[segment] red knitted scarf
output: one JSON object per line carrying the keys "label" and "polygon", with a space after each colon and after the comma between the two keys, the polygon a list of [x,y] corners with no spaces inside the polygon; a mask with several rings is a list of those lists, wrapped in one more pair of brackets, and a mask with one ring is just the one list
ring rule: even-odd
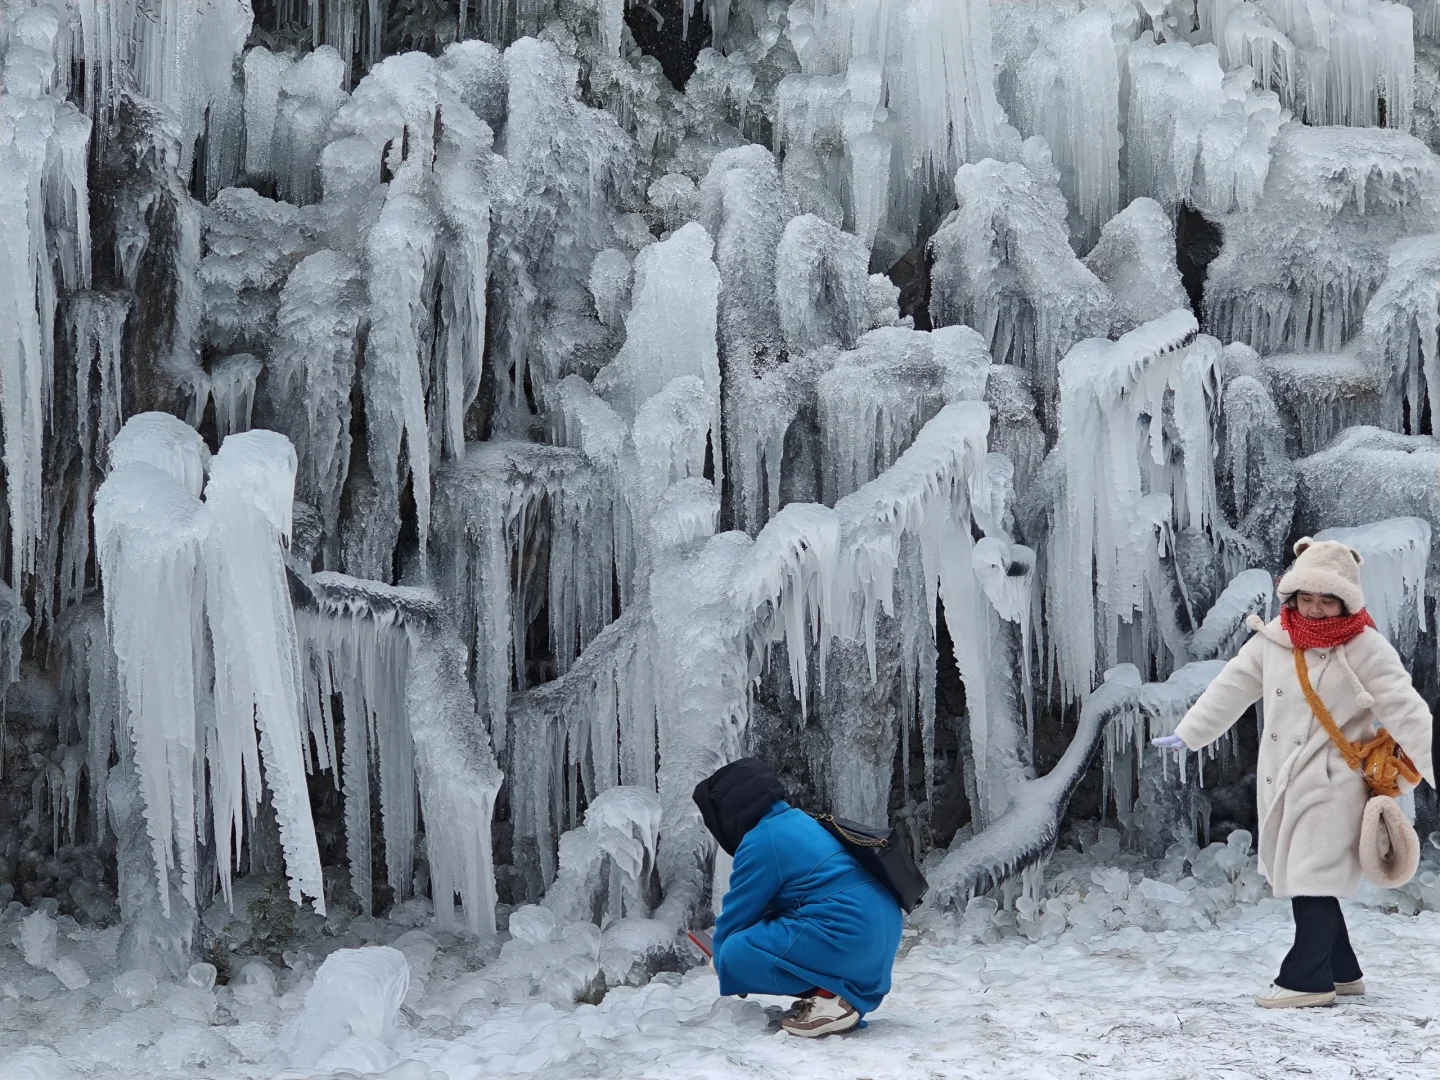
{"label": "red knitted scarf", "polygon": [[1331,648],[1346,643],[1360,634],[1367,628],[1374,628],[1375,624],[1365,608],[1353,614],[1323,619],[1306,618],[1289,605],[1281,609],[1281,623],[1295,647],[1303,649]]}

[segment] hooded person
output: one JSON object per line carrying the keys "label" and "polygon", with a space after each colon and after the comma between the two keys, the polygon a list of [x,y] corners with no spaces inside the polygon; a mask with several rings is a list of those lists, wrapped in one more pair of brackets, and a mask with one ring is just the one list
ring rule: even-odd
{"label": "hooded person", "polygon": [[693,798],[706,825],[721,848],[733,857],[728,887],[712,936],[713,957],[722,995],[765,994],[798,997],[796,1005],[782,1019],[783,1029],[807,1038],[850,1030],[878,1006],[891,987],[891,971],[901,936],[903,916],[895,898],[816,820],[785,802],[780,781],[764,762],[748,757],[722,767],[696,787]]}
{"label": "hooded person", "polygon": [[1263,700],[1263,726],[1257,763],[1258,862],[1276,897],[1291,898],[1296,927],[1295,942],[1272,986],[1255,999],[1264,1008],[1327,1005],[1339,995],[1360,995],[1365,989],[1358,961],[1350,945],[1338,898],[1353,896],[1365,875],[1383,887],[1398,887],[1414,873],[1419,841],[1391,798],[1375,797],[1353,762],[1382,726],[1403,753],[1395,793],[1410,791],[1421,776],[1433,786],[1432,717],[1395,650],[1376,628],[1364,606],[1359,553],[1340,542],[1303,539],[1293,547],[1297,557],[1276,588],[1283,605],[1280,617],[1266,624],[1253,614],[1247,622],[1255,634],[1223,668],[1170,735],[1154,740],[1157,745],[1198,751],[1224,734],[1249,707]]}

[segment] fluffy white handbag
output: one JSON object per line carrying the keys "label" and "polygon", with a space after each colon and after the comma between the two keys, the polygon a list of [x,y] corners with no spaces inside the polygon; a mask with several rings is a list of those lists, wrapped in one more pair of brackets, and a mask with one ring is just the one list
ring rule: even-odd
{"label": "fluffy white handbag", "polygon": [[1364,876],[1377,887],[1391,889],[1406,885],[1414,876],[1418,867],[1421,847],[1418,835],[1395,800],[1387,796],[1373,796],[1367,801],[1362,820],[1359,856]]}

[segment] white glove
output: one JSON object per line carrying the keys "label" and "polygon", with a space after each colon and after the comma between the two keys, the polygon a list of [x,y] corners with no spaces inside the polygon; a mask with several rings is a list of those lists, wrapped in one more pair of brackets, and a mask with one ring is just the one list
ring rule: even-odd
{"label": "white glove", "polygon": [[1151,740],[1153,745],[1160,748],[1178,750],[1183,751],[1188,749],[1184,741],[1178,736],[1174,734],[1157,737]]}

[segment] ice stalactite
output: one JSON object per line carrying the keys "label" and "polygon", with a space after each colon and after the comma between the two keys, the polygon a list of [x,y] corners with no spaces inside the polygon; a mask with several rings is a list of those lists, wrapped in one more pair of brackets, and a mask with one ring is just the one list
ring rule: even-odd
{"label": "ice stalactite", "polygon": [[[1358,427],[1348,430],[1326,448],[1294,463],[1298,477],[1297,501],[1293,531],[1301,535],[1313,535],[1325,528],[1357,528],[1394,518],[1419,516],[1425,519],[1433,530],[1440,528],[1440,489],[1434,480],[1440,473],[1440,452],[1434,439],[1426,436],[1408,436],[1374,427]],[[1431,580],[1440,580],[1434,546],[1428,571]]]}
{"label": "ice stalactite", "polygon": [[1386,390],[1386,422],[1401,431],[1402,418],[1408,418],[1408,431],[1419,433],[1423,412],[1428,408],[1433,424],[1440,415],[1440,234],[1401,239],[1390,248],[1388,270],[1366,307],[1360,343],[1361,354],[1388,376]]}
{"label": "ice stalactite", "polygon": [[[1053,399],[1058,361],[1077,340],[1109,331],[1114,301],[1105,285],[1076,258],[1067,241],[1065,205],[1057,193],[1024,165],[989,160],[960,168],[954,180],[959,207],[948,216],[929,244],[934,257],[930,313],[936,327],[964,323],[981,331],[996,362],[1016,364],[1031,373],[1046,403]],[[1041,406],[1047,415],[1053,404]]]}
{"label": "ice stalactite", "polygon": [[[1174,534],[1185,528],[1209,529],[1218,519],[1212,463],[1220,345],[1211,338],[1197,337],[1194,316],[1182,309],[1140,327],[1113,343],[1095,338],[1075,346],[1061,365],[1060,449],[1065,465],[1063,508],[1056,508],[1048,554],[1047,597],[1053,648],[1063,695],[1074,700],[1088,695],[1099,672],[1115,664],[1153,656],[1163,669],[1161,645],[1170,651],[1172,665],[1183,663],[1184,643],[1167,639],[1156,619],[1160,585],[1158,557],[1168,551]],[[1173,429],[1166,421],[1167,410],[1173,413]]]}
{"label": "ice stalactite", "polygon": [[[573,372],[552,364],[543,346],[548,331],[572,312],[589,308],[586,286],[595,255],[623,240],[616,215],[596,212],[596,207],[626,202],[635,183],[636,147],[609,113],[585,106],[572,95],[573,73],[554,44],[525,37],[504,50],[506,121],[497,133],[496,150],[506,158],[506,178],[497,193],[492,244],[514,254],[497,265],[490,291],[496,307],[489,320],[494,329],[487,350],[496,385],[492,430],[517,437],[527,428],[532,411],[543,406],[543,387]],[[653,238],[646,234],[627,247],[643,246]],[[533,408],[526,393],[535,395]]]}
{"label": "ice stalactite", "polygon": [[1260,200],[1270,168],[1271,152],[1281,127],[1291,116],[1262,77],[1256,90],[1251,69],[1234,70],[1224,66],[1211,46],[1173,42],[1157,45],[1141,41],[1128,53],[1130,88],[1126,146],[1126,178],[1130,196],[1148,195],[1170,210],[1187,201],[1209,214],[1252,209]]}
{"label": "ice stalactite", "polygon": [[[205,135],[203,146],[207,153],[204,169],[208,196],[233,181],[240,163],[223,156],[238,146],[244,99],[234,77],[234,68],[252,28],[253,16],[248,0],[206,0],[202,3],[167,0],[152,5],[130,0],[110,1],[110,63],[131,44],[129,67],[140,94],[174,113],[180,124],[180,173],[188,176],[197,142]],[[87,64],[105,65],[100,56],[87,53]],[[98,33],[94,44],[98,52],[108,45]],[[81,0],[88,6],[101,7],[101,0]]]}
{"label": "ice stalactite", "polygon": [[340,517],[340,500],[351,457],[351,395],[365,314],[365,292],[359,263],[343,253],[323,249],[306,257],[289,275],[281,292],[273,346],[268,360],[271,397],[275,398],[276,426],[290,436],[300,462],[296,496],[316,507],[327,530],[325,564],[334,567],[338,560],[336,526]]}
{"label": "ice stalactite", "polygon": [[[397,900],[407,899],[411,891],[415,832],[415,762],[405,705],[410,646],[405,624],[396,613],[414,590],[398,590],[394,608],[384,608],[371,597],[381,586],[326,572],[311,579],[322,615],[296,615],[314,683],[304,695],[307,725],[320,753],[314,771],[335,768],[344,802],[345,839],[351,886],[363,912],[372,910],[371,762],[378,764],[387,880]],[[333,695],[340,698],[343,721],[340,762],[333,761],[336,740],[330,704]]]}
{"label": "ice stalactite", "polygon": [[776,294],[776,254],[792,210],[772,154],[760,145],[749,145],[717,154],[700,186],[700,221],[714,242],[714,258],[722,283],[718,323],[720,352],[728,364],[746,361],[746,352],[753,349],[755,360],[778,351],[781,335]]}
{"label": "ice stalactite", "polygon": [[1408,132],[1413,102],[1414,54],[1413,15],[1403,4],[1372,0],[1333,7],[1326,3],[1305,4],[1290,0],[1275,0],[1264,7],[1277,26],[1296,45],[1300,60],[1297,93],[1307,124],[1369,126],[1381,123],[1380,102],[1385,101],[1384,126]]}
{"label": "ice stalactite", "polygon": [[948,402],[982,398],[991,364],[983,339],[971,328],[955,326],[923,333],[899,327],[876,329],[863,336],[852,351],[841,352],[815,385],[824,463],[821,479],[822,500],[831,504],[882,474],[912,442],[923,426]]}
{"label": "ice stalactite", "polygon": [[971,0],[953,4],[923,0],[909,5],[870,0],[855,3],[815,0],[812,9],[792,7],[790,36],[805,75],[834,75],[862,60],[879,67],[884,93],[878,98],[894,116],[895,153],[890,163],[892,223],[905,233],[914,230],[924,192],[941,187],[960,164],[988,156],[996,145],[1003,116],[995,97],[988,0]]}
{"label": "ice stalactite", "polygon": [[1274,597],[1274,581],[1264,569],[1249,569],[1240,573],[1229,583],[1206,615],[1201,625],[1190,640],[1189,650],[1194,659],[1203,661],[1234,656],[1251,632],[1245,623],[1251,613],[1263,618],[1268,616]]}
{"label": "ice stalactite", "polygon": [[[886,219],[891,172],[892,142],[883,122],[877,122],[883,91],[883,72],[874,57],[853,57],[843,74],[787,74],[777,90],[778,142],[785,152],[785,185],[801,211],[816,214],[837,227],[849,222],[867,252]],[[790,40],[805,39],[804,10],[796,9],[789,25]]]}
{"label": "ice stalactite", "polygon": [[285,437],[274,432],[256,431],[229,436],[213,460],[205,493],[205,514],[211,525],[203,541],[208,622],[215,653],[214,729],[206,734],[216,826],[217,860],[226,897],[230,897],[230,834],[243,835],[242,796],[254,814],[260,788],[260,752],[264,756],[265,782],[273,797],[293,902],[308,894],[321,915],[325,910],[320,861],[310,810],[302,732],[298,642],[281,545],[289,542],[296,462],[294,449]]}
{"label": "ice stalactite", "polygon": [[475,658],[473,683],[480,715],[494,727],[496,748],[503,756],[510,741],[504,719],[512,683],[522,690],[526,685],[527,640],[534,613],[543,604],[548,613],[551,648],[560,675],[611,618],[614,567],[612,497],[606,481],[578,450],[534,444],[488,442],[470,444],[463,458],[442,468],[434,528],[435,553],[440,584],[457,605],[460,636]]}
{"label": "ice stalactite", "polygon": [[42,456],[53,403],[58,292],[89,288],[91,278],[88,170],[91,122],[64,98],[67,87],[57,76],[68,39],[53,8],[6,9],[0,16],[0,39],[7,39],[3,53],[3,88],[0,93],[0,273],[0,414],[3,419],[11,582],[16,587],[38,570],[37,555],[44,527]]}
{"label": "ice stalactite", "polygon": [[666,240],[642,249],[635,261],[632,306],[625,320],[627,338],[615,359],[597,374],[593,388],[621,416],[632,424],[645,403],[675,379],[684,376],[698,377],[715,404],[710,430],[717,466],[723,463],[720,439],[720,366],[716,343],[716,316],[721,277],[711,259],[712,242],[704,227],[690,222]]}
{"label": "ice stalactite", "polygon": [[1081,251],[1090,248],[1100,229],[1119,209],[1120,187],[1119,66],[1109,13],[1099,5],[1048,27],[1040,45],[1020,67],[1022,114],[1019,124],[1025,134],[1044,138],[1052,151],[1070,211],[1071,231]]}
{"label": "ice stalactite", "polygon": [[1209,267],[1204,300],[1205,328],[1225,341],[1243,341],[1263,353],[1291,350],[1336,352],[1359,331],[1365,306],[1386,275],[1391,247],[1397,240],[1440,227],[1440,166],[1425,145],[1405,133],[1376,129],[1307,127],[1292,121],[1280,130],[1263,199],[1251,210],[1224,216],[1220,222],[1226,243]]}
{"label": "ice stalactite", "polygon": [[109,444],[120,428],[122,413],[123,358],[122,350],[126,321],[131,308],[130,298],[122,294],[85,291],[73,295],[68,306],[65,342],[73,357],[75,445],[66,449],[76,464],[73,480],[64,494],[63,507],[53,502],[46,508],[48,524],[39,557],[35,595],[36,626],[43,631],[53,626],[57,615],[83,600],[91,551],[90,509],[98,471],[107,458]]}
{"label": "ice stalactite", "polygon": [[1261,358],[1257,369],[1267,377],[1279,409],[1297,440],[1299,456],[1308,455],[1327,445],[1344,430],[1359,425],[1380,423],[1385,417],[1385,383],[1382,377],[1351,349],[1336,353],[1278,353]]}
{"label": "ice stalactite", "polygon": [[1030,679],[1032,593],[1035,584],[1036,554],[1029,548],[1009,542],[1003,535],[988,535],[975,544],[971,562],[985,600],[980,606],[982,622],[972,633],[978,639],[986,683],[983,714],[971,713],[969,727],[978,806],[972,807],[978,829],[998,820],[1008,809],[1014,792],[1033,776],[1034,695]]}
{"label": "ice stalactite", "polygon": [[809,214],[793,218],[787,225],[776,251],[776,292],[781,328],[787,347],[795,354],[829,344],[851,349],[868,322],[868,252],[859,239]]}
{"label": "ice stalactite", "polygon": [[280,75],[274,128],[267,156],[279,196],[289,202],[302,206],[319,200],[321,193],[319,159],[328,137],[332,119],[345,100],[345,63],[335,50],[324,46],[302,57]]}
{"label": "ice stalactite", "polygon": [[413,494],[423,562],[429,532],[431,493],[430,437],[426,414],[423,358],[428,355],[434,329],[430,299],[437,259],[438,225],[431,207],[414,191],[422,177],[417,164],[402,167],[404,178],[392,183],[383,211],[366,238],[365,264],[369,295],[369,326],[362,382],[365,392],[370,471],[376,485],[377,508],[374,517],[365,525],[360,566],[346,568],[364,577],[389,581],[394,550],[399,536],[401,495],[407,478]]}
{"label": "ice stalactite", "polygon": [[1256,546],[1257,559],[1267,566],[1278,567],[1286,561],[1284,547],[1295,512],[1296,473],[1287,450],[1286,430],[1258,356],[1247,345],[1227,345],[1223,354],[1226,379],[1222,400],[1220,446],[1215,477],[1231,526]]}
{"label": "ice stalactite", "polygon": [[1422,518],[1406,517],[1386,520],[1358,527],[1325,529],[1315,535],[1315,539],[1337,541],[1357,550],[1364,560],[1360,568],[1361,585],[1365,596],[1366,606],[1378,628],[1407,660],[1413,662],[1418,635],[1427,631],[1426,601],[1433,596],[1435,585],[1433,580],[1427,593],[1427,566],[1431,553],[1432,526]]}
{"label": "ice stalactite", "polygon": [[1082,261],[1110,289],[1115,301],[1113,333],[1122,334],[1178,308],[1190,307],[1176,263],[1174,226],[1160,205],[1151,198],[1140,197],[1132,200],[1125,208],[1104,224],[1095,246]]}
{"label": "ice stalactite", "polygon": [[453,930],[460,926],[454,911],[454,896],[459,894],[465,926],[472,934],[494,933],[496,900],[492,828],[495,805],[504,777],[496,765],[489,724],[478,712],[466,676],[466,650],[454,632],[437,623],[429,626],[414,651],[407,696],[422,811],[425,817],[431,891],[438,927]]}
{"label": "ice stalactite", "polygon": [[510,796],[517,841],[534,842],[538,880],[527,885],[537,891],[546,888],[556,873],[554,845],[556,835],[577,823],[576,788],[562,782],[567,770],[577,777],[590,798],[620,784],[654,790],[657,736],[651,653],[651,621],[648,604],[630,608],[595,639],[565,676],[512,697],[509,718],[516,737]]}

